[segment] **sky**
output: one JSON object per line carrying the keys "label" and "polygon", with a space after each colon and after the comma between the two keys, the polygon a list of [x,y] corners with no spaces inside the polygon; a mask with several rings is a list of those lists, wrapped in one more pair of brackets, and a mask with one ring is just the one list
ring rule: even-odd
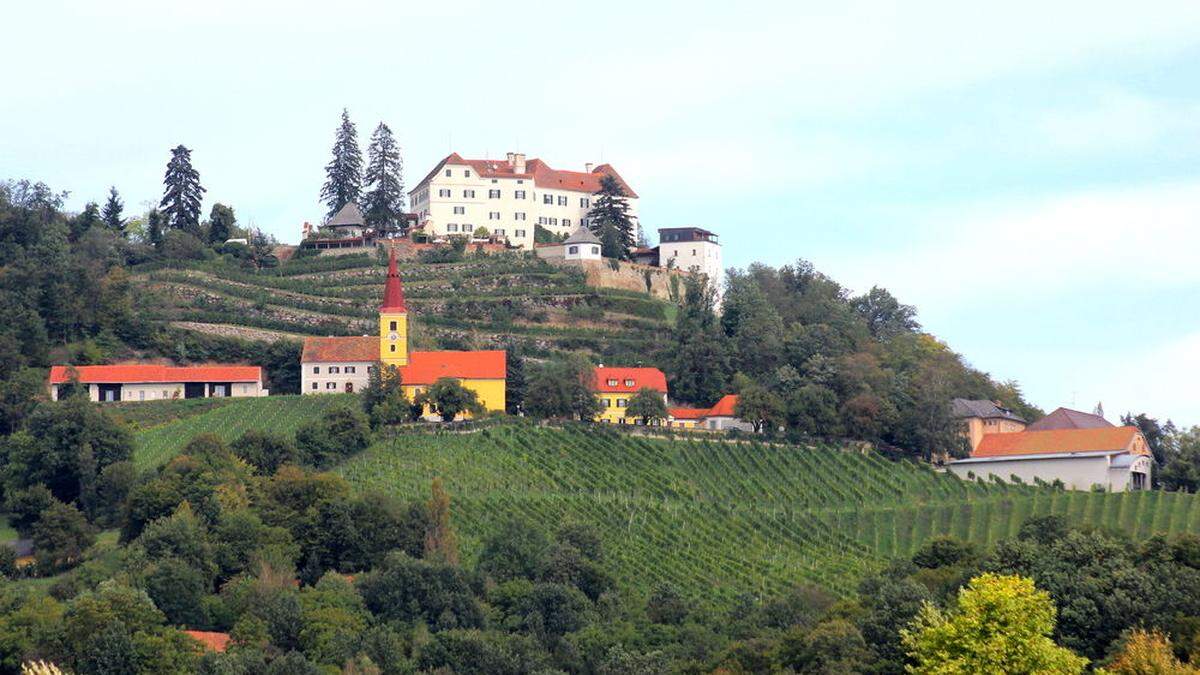
{"label": "sky", "polygon": [[7,65],[0,101],[0,178],[31,178],[69,192],[73,210],[117,187],[133,211],[157,202],[170,147],[189,146],[208,199],[233,205],[240,221],[297,242],[301,223],[324,215],[318,197],[340,111],[347,107],[364,144],[375,125],[385,121],[399,137],[410,187],[452,150],[469,157],[499,157],[516,150],[563,169],[610,161],[637,191],[645,228],[700,225],[720,234],[727,266],[782,265],[805,259],[856,293],[879,284],[918,309],[922,325],[995,379],[1017,381],[1035,406],[1091,409],[1100,401],[1110,419],[1138,410],[1185,425],[1200,424],[1200,28],[1200,1],[843,2],[421,3],[110,0],[106,3],[38,1],[5,6],[0,56]]}

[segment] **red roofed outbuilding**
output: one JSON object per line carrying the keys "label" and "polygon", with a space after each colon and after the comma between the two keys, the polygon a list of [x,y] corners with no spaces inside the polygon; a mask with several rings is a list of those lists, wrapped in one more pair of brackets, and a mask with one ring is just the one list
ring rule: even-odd
{"label": "red roofed outbuilding", "polygon": [[133,401],[215,397],[245,397],[264,396],[269,393],[263,386],[263,372],[260,366],[223,365],[174,366],[159,364],[134,363],[130,364],[76,366],[62,365],[51,367],[47,385],[51,399],[57,400],[65,387],[74,382],[87,389],[90,400],[100,402]]}

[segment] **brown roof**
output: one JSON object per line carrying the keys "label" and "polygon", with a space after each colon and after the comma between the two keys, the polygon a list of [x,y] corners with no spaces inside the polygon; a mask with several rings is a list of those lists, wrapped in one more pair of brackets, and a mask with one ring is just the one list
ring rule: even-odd
{"label": "brown roof", "polygon": [[474,159],[465,159],[455,152],[448,156],[440,162],[418,183],[418,187],[427,182],[447,164],[471,166],[481,178],[517,178],[532,179],[536,187],[577,191],[595,194],[600,188],[600,182],[604,175],[612,175],[627,196],[634,198],[639,197],[610,164],[602,164],[596,167],[590,172],[580,172],[554,169],[540,159],[535,158],[527,160],[524,173],[517,173],[512,163],[506,160]]}
{"label": "brown roof", "polygon": [[364,219],[358,206],[352,202],[348,202],[324,224],[327,226],[360,226],[364,224]]}
{"label": "brown roof", "polygon": [[374,362],[380,360],[380,347],[379,338],[372,336],[352,337],[308,337],[304,339],[301,363],[316,362]]}
{"label": "brown roof", "polygon": [[1102,417],[1098,415],[1061,407],[1026,427],[1028,431],[1040,431],[1062,429],[1110,428],[1114,426]]}
{"label": "brown roof", "polygon": [[[990,434],[985,435],[971,458],[996,457],[1023,455],[1114,451],[1123,451],[1129,449],[1134,440],[1140,433],[1136,427],[1110,427],[1079,429],[1063,429]],[[1144,447],[1138,449],[1138,454],[1148,454]]]}

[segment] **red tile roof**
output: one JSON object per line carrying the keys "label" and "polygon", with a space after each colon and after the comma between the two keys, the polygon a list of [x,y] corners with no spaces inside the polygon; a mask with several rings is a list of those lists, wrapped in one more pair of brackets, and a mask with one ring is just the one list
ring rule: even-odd
{"label": "red tile roof", "polygon": [[734,410],[738,400],[738,396],[734,394],[729,394],[721,398],[709,411],[708,416],[714,417],[718,416],[729,417],[735,417]]}
{"label": "red tile roof", "polygon": [[1064,408],[1061,407],[1026,427],[1028,431],[1038,431],[1063,429],[1112,428],[1112,424],[1099,415]]}
{"label": "red tile roof", "polygon": [[[634,393],[645,387],[666,394],[667,390],[666,378],[663,372],[657,368],[639,367],[602,367],[595,368],[595,383],[597,391],[603,393]],[[616,385],[610,385],[608,380],[616,380]],[[632,385],[626,384],[627,380],[632,381]]]}
{"label": "red tile roof", "polygon": [[394,312],[406,312],[404,296],[400,277],[397,266],[395,248],[390,249],[388,272],[385,284],[385,289],[381,311]]}
{"label": "red tile roof", "polygon": [[638,196],[610,164],[602,164],[596,167],[590,172],[579,172],[553,169],[542,160],[535,158],[527,160],[525,173],[517,173],[513,165],[506,160],[491,160],[465,159],[456,153],[452,153],[440,162],[417,185],[419,186],[427,182],[448,164],[471,166],[481,178],[517,178],[532,179],[536,187],[584,192],[595,194],[600,188],[600,180],[605,175],[613,176],[628,197],[637,198]]}
{"label": "red tile roof", "polygon": [[352,336],[348,337],[307,337],[303,342],[301,363],[318,362],[375,362],[380,360],[380,347],[379,338],[372,336]]}
{"label": "red tile roof", "polygon": [[680,420],[692,420],[703,419],[708,417],[709,409],[699,408],[680,408],[674,407],[668,409],[668,413],[672,418]]}
{"label": "red tile roof", "polygon": [[230,637],[227,633],[191,630],[185,630],[184,633],[201,643],[207,651],[222,652],[226,651]]}
{"label": "red tile roof", "polygon": [[[410,351],[409,364],[400,368],[401,378],[405,384],[424,385],[431,384],[441,377],[448,377],[468,379],[504,379],[506,375],[506,352],[501,350],[487,351]],[[369,336],[354,337],[310,337],[305,339],[301,363],[371,363],[380,361],[380,351],[378,338]]]}
{"label": "red tile roof", "polygon": [[[1106,427],[1086,429],[1063,429],[989,434],[985,435],[972,455],[973,458],[1013,456],[1020,455],[1112,451],[1122,451],[1130,448],[1140,431],[1135,427]],[[1136,454],[1148,454],[1143,445],[1136,450]]]}
{"label": "red tile roof", "polygon": [[[81,384],[152,383],[219,382],[262,382],[262,368],[257,366],[212,365],[179,367],[153,364],[125,364],[113,365],[74,366]],[[69,366],[52,366],[49,379],[51,384],[61,384],[70,380]]]}

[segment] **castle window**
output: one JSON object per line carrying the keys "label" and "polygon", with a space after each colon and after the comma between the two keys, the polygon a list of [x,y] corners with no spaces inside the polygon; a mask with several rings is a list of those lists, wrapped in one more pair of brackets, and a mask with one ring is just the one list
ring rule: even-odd
{"label": "castle window", "polygon": [[453,208],[453,213],[457,215],[465,214],[465,207],[461,206],[456,206],[454,207]]}
{"label": "castle window", "polygon": [[568,253],[573,255],[578,253],[578,246],[570,246],[568,250]]}
{"label": "castle window", "polygon": [[318,383],[314,382],[312,382],[311,385],[311,389],[313,390],[317,390],[318,388]]}
{"label": "castle window", "polygon": [[356,367],[354,366],[346,366],[345,369],[345,373],[350,374],[356,373]]}
{"label": "castle window", "polygon": [[447,224],[447,231],[450,232],[457,232],[458,230],[458,224],[456,223],[451,223]]}
{"label": "castle window", "polygon": [[446,169],[445,172],[445,176],[447,177],[451,177],[452,173],[451,169]]}
{"label": "castle window", "polygon": [[523,212],[519,212],[514,214],[514,219],[519,221],[523,221],[526,220],[526,214]]}
{"label": "castle window", "polygon": [[591,249],[591,253],[594,255],[599,255],[600,253],[600,247],[596,246],[592,246]]}
{"label": "castle window", "polygon": [[588,208],[589,204],[589,202],[588,198],[580,198],[580,207],[583,208]]}
{"label": "castle window", "polygon": [[337,385],[335,382],[327,382],[326,385],[326,389],[328,390],[332,390],[336,389]]}
{"label": "castle window", "polygon": [[546,204],[553,204],[554,200],[553,196],[548,194],[544,194],[543,197],[543,203]]}
{"label": "castle window", "polygon": [[[522,190],[517,190],[514,195],[516,199],[526,199],[526,191]],[[517,181],[520,182],[522,181]]]}
{"label": "castle window", "polygon": [[328,372],[331,374],[336,374],[340,372],[340,368],[336,366],[332,366],[328,368]]}
{"label": "castle window", "polygon": [[314,366],[313,369],[313,374],[319,374],[320,370],[319,366]]}
{"label": "castle window", "polygon": [[474,198],[475,196],[475,191],[473,190],[464,190],[463,194],[464,198]]}
{"label": "castle window", "polygon": [[514,233],[517,238],[524,238],[526,235],[526,230],[520,229],[518,229],[514,231]]}
{"label": "castle window", "polygon": [[464,176],[466,177],[470,177],[471,175],[471,174],[470,170],[464,170]]}
{"label": "castle window", "polygon": [[566,206],[567,204],[567,197],[565,196],[559,196],[557,199],[557,205],[562,206]]}
{"label": "castle window", "polygon": [[571,225],[571,220],[563,217],[562,222],[563,227],[567,227]]}
{"label": "castle window", "polygon": [[489,198],[494,199],[499,199],[501,196],[501,191],[498,189],[489,190]]}

